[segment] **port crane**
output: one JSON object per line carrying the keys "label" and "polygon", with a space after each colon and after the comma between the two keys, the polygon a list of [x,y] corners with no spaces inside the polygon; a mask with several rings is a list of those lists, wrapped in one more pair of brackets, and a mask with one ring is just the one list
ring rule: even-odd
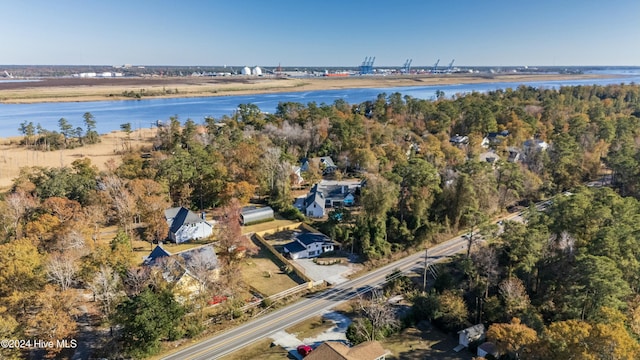
{"label": "port crane", "polygon": [[440,59],[438,59],[434,65],[431,72],[434,73],[438,72],[437,71],[437,68],[440,61]]}
{"label": "port crane", "polygon": [[402,68],[401,72],[406,73],[410,73],[411,63],[412,63],[412,59],[407,59]]}
{"label": "port crane", "polygon": [[372,74],[373,72],[373,64],[375,60],[375,57],[365,57],[365,59],[362,63],[360,67],[360,73],[363,74]]}
{"label": "port crane", "polygon": [[449,63],[448,67],[447,72],[450,73],[453,71],[453,65],[455,61],[455,59],[454,59]]}

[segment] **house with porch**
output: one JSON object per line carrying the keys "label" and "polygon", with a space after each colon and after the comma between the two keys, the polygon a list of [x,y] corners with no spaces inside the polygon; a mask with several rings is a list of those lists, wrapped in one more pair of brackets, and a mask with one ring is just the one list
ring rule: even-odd
{"label": "house with porch", "polygon": [[335,242],[325,235],[320,233],[311,233],[305,232],[303,233],[297,233],[294,237],[292,241],[284,245],[283,250],[284,255],[293,260],[297,259],[318,257],[320,255],[326,252],[334,250]]}
{"label": "house with porch", "polygon": [[219,278],[219,263],[213,245],[206,245],[172,254],[159,243],[144,260],[143,264],[161,272],[163,279],[170,283],[174,284],[179,291],[184,294],[191,295],[198,294],[206,282]]}

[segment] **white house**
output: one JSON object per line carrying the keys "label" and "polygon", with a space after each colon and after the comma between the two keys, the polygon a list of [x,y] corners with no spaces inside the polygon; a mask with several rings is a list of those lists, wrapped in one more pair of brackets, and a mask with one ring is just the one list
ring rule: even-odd
{"label": "white house", "polygon": [[468,136],[463,136],[456,134],[456,135],[451,137],[450,139],[450,143],[455,146],[461,146],[466,145],[469,143],[469,139]]}
{"label": "white house", "polygon": [[330,174],[334,172],[338,169],[333,160],[330,156],[326,156],[322,157],[318,157],[309,159],[301,159],[301,171],[308,171],[310,166],[317,166],[321,170],[323,175]]}
{"label": "white house", "polygon": [[169,227],[169,238],[176,243],[182,243],[187,241],[207,238],[213,234],[213,225],[208,222],[202,217],[183,207],[176,207],[165,210],[165,219],[167,220]]}
{"label": "white house", "polygon": [[293,241],[284,245],[283,251],[285,255],[290,257],[291,259],[310,258],[316,257],[325,252],[334,250],[334,242],[326,235],[319,233],[300,233],[295,236]]}
{"label": "white house", "polygon": [[523,144],[523,148],[525,152],[540,151],[545,151],[549,148],[549,144],[542,140],[536,139],[527,139]]}
{"label": "white house", "polygon": [[317,183],[312,189],[305,199],[303,203],[303,209],[306,216],[314,218],[320,218],[324,216],[325,212],[325,203],[326,201],[323,193],[317,189]]}
{"label": "white house", "polygon": [[303,185],[304,179],[302,176],[302,171],[300,166],[292,166],[291,169],[291,179],[292,185],[297,186]]}
{"label": "white house", "polygon": [[459,336],[459,345],[458,347],[462,346],[463,347],[468,347],[472,342],[476,341],[480,341],[484,340],[485,336],[485,328],[483,324],[478,324],[471,327],[465,329],[458,332]]}
{"label": "white house", "polygon": [[362,181],[358,180],[349,180],[337,181],[323,180],[319,183],[314,185],[305,199],[301,202],[297,202],[299,209],[304,212],[306,216],[310,217],[319,218],[324,216],[327,208],[345,206],[351,206],[355,205],[355,194],[362,186]]}

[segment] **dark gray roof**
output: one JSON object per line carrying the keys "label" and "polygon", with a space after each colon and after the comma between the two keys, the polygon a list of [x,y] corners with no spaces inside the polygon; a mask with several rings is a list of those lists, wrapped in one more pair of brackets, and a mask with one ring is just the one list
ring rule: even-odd
{"label": "dark gray roof", "polygon": [[315,184],[306,198],[305,197],[304,206],[306,207],[310,205],[314,202],[316,202],[322,206],[324,206],[325,202],[325,198],[324,194],[320,191],[318,189],[318,184]]}
{"label": "dark gray roof", "polygon": [[163,277],[168,281],[172,282],[177,281],[187,272],[195,276],[189,269],[198,269],[215,270],[219,266],[213,245],[207,245],[183,251],[175,254],[171,254],[160,245],[157,245],[145,261],[145,264],[149,266],[156,266],[163,262]]}
{"label": "dark gray roof", "polygon": [[297,241],[292,241],[292,242],[285,244],[284,247],[287,251],[291,253],[295,253],[300,252],[306,250],[306,248],[301,244]]}
{"label": "dark gray roof", "polygon": [[201,265],[206,266],[207,270],[212,270],[218,267],[218,262],[213,245],[206,245],[204,246],[195,248],[183,251],[176,254],[176,255],[182,258],[186,267],[189,268],[193,266],[199,266]]}
{"label": "dark gray roof", "polygon": [[328,242],[332,242],[330,238],[327,236],[323,234],[319,233],[301,233],[296,236],[297,240],[305,245],[308,245],[319,242],[323,243]]}
{"label": "dark gray roof", "polygon": [[157,245],[145,260],[145,263],[149,265],[153,265],[157,260],[158,259],[171,256],[171,254],[160,245]]}
{"label": "dark gray roof", "polygon": [[194,224],[202,222],[207,222],[201,218],[195,213],[183,207],[177,207],[165,210],[165,218],[171,221],[170,226],[170,231],[175,234],[183,225],[187,224]]}
{"label": "dark gray roof", "polygon": [[324,164],[327,167],[336,167],[331,157],[327,156],[323,156],[325,157],[320,157],[320,163]]}

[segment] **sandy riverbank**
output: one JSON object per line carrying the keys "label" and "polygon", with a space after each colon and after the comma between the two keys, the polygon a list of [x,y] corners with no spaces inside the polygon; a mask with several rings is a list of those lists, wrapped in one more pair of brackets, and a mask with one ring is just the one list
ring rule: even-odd
{"label": "sandy riverbank", "polygon": [[35,82],[0,82],[0,103],[74,102],[135,99],[137,94],[143,98],[174,98],[241,95],[255,94],[357,88],[375,88],[444,85],[465,83],[469,84],[483,82],[518,82],[586,79],[602,78],[611,76],[588,74],[501,74],[497,75],[485,74],[455,74],[428,75],[390,76],[319,77],[315,78],[235,77],[204,78],[198,77],[162,78],[84,79],[63,78],[45,79]]}

